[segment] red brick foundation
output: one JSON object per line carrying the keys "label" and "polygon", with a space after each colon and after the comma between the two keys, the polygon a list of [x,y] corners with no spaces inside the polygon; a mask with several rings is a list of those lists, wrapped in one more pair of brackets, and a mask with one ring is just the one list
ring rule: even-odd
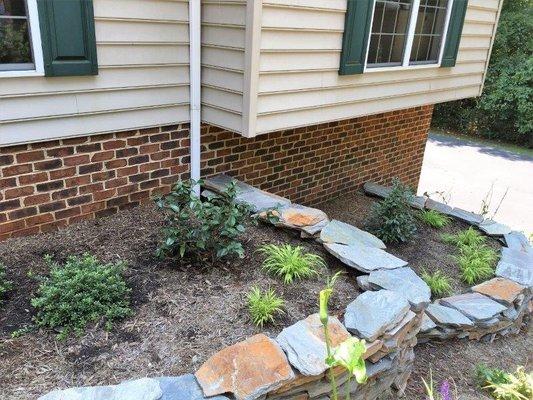
{"label": "red brick foundation", "polygon": [[[188,177],[189,165],[188,125],[184,125],[114,133],[0,148],[0,239],[49,231],[83,220],[109,215],[148,201],[155,193],[166,192],[176,180]],[[396,176],[413,186],[417,187],[433,106],[426,106],[405,110],[271,133],[250,139],[212,126],[203,126],[202,172],[204,176],[225,172],[256,186],[303,204],[316,204],[356,189],[367,180],[386,183]]]}

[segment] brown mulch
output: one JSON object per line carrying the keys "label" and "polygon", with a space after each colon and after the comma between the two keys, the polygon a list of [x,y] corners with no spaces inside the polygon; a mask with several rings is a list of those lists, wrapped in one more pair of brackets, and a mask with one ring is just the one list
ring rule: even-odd
{"label": "brown mulch", "polygon": [[[215,351],[259,332],[274,336],[283,328],[317,311],[317,297],[324,284],[325,277],[339,270],[347,271],[338,282],[331,306],[331,313],[341,315],[346,305],[358,295],[355,271],[347,269],[315,242],[301,239],[296,232],[286,231],[262,224],[249,227],[245,235],[246,257],[214,266],[189,264],[178,260],[160,260],[153,255],[161,237],[162,217],[152,205],[125,211],[111,217],[76,224],[58,232],[29,237],[13,239],[0,243],[0,261],[8,267],[8,279],[14,282],[15,286],[0,309],[0,398],[17,400],[32,399],[54,388],[83,385],[110,384],[128,379],[146,376],[177,375],[193,371]],[[64,261],[68,255],[79,255],[85,252],[93,254],[104,262],[123,260],[127,262],[126,279],[131,288],[134,316],[116,324],[110,333],[97,326],[91,327],[83,337],[58,341],[53,333],[41,331],[27,333],[18,339],[11,339],[11,333],[30,324],[34,312],[30,304],[30,299],[38,284],[35,276],[47,274],[43,256],[50,253],[57,261]],[[322,255],[327,261],[328,269],[318,278],[298,282],[288,286],[261,271],[262,257],[253,252],[263,243],[292,243]],[[455,249],[439,240],[441,232],[455,232],[467,226],[461,223],[456,222],[442,231],[420,226],[417,238],[410,244],[390,246],[389,252],[409,261],[414,270],[441,268],[453,279],[455,291],[464,291],[465,287],[457,277],[457,269],[450,257]],[[249,320],[245,298],[252,285],[274,288],[286,301],[286,314],[273,326],[257,329]],[[357,194],[321,205],[330,216],[361,227],[371,205],[376,200]]]}

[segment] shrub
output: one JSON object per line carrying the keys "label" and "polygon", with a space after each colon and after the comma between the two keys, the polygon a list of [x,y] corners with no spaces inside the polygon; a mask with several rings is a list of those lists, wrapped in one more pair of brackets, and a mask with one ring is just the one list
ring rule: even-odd
{"label": "shrub", "polygon": [[433,273],[430,273],[425,270],[422,270],[421,278],[424,280],[429,287],[433,296],[440,297],[451,293],[452,290],[449,278],[442,273],[442,271],[438,270]]}
{"label": "shrub", "polygon": [[51,256],[44,257],[50,268],[50,277],[43,278],[40,284],[36,295],[30,302],[37,310],[35,321],[38,326],[47,327],[60,331],[59,338],[64,339],[72,332],[78,335],[82,334],[87,324],[101,320],[105,323],[105,329],[111,329],[113,321],[131,315],[128,296],[131,289],[128,289],[122,275],[124,264],[120,262],[115,264],[101,264],[95,257],[85,253],[82,257],[70,256],[64,265],[60,265],[52,261]]}
{"label": "shrub", "polygon": [[2,303],[4,295],[9,291],[12,289],[12,282],[8,281],[6,275],[6,269],[4,265],[0,263],[0,304]]}
{"label": "shrub", "polygon": [[193,192],[194,182],[190,181],[180,181],[167,196],[157,199],[156,203],[166,214],[166,227],[164,231],[164,239],[157,252],[158,256],[188,256],[202,260],[220,258],[232,255],[244,256],[244,250],[242,244],[238,239],[245,230],[244,223],[249,215],[250,209],[248,205],[236,203],[237,188],[235,181],[231,182],[223,194],[210,196],[203,201]]}
{"label": "shrub", "polygon": [[318,275],[317,268],[325,268],[325,262],[319,255],[308,253],[304,253],[303,249],[299,246],[292,246],[288,244],[280,246],[270,244],[259,247],[258,251],[266,256],[263,267],[266,271],[282,278],[285,284],[291,284],[293,280],[298,279],[308,278],[314,275]]}
{"label": "shrub", "polygon": [[443,234],[442,238],[446,243],[453,244],[459,247],[470,246],[478,246],[486,242],[486,237],[476,230],[471,227],[466,230],[462,231],[455,235]]}
{"label": "shrub", "polygon": [[247,297],[249,310],[252,322],[256,325],[262,327],[267,322],[274,323],[276,315],[283,314],[284,300],[278,296],[273,289],[269,289],[263,292],[257,287],[255,285],[248,294]]}
{"label": "shrub", "polygon": [[426,224],[435,228],[441,228],[449,224],[451,220],[449,217],[434,210],[426,210],[419,213],[419,218]]}
{"label": "shrub", "polygon": [[459,255],[457,259],[462,276],[463,281],[470,285],[490,278],[494,275],[495,267],[495,263],[498,257],[496,252],[492,249],[483,244],[479,245],[473,245],[461,246],[459,249]]}
{"label": "shrub", "polygon": [[405,242],[411,239],[416,232],[416,226],[409,202],[413,195],[409,188],[401,183],[398,179],[394,179],[392,189],[389,195],[379,203],[375,203],[372,207],[370,217],[367,223],[368,228],[377,236],[386,242],[391,243]]}
{"label": "shrub", "polygon": [[529,400],[533,398],[533,374],[525,372],[523,367],[518,367],[514,374],[507,373],[498,369],[492,369],[482,365],[478,365],[476,371],[478,382],[481,387],[488,390],[493,398],[497,400]]}

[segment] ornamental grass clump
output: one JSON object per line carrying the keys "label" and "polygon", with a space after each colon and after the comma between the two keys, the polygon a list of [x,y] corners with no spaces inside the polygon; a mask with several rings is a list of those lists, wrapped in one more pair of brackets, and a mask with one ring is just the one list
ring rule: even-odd
{"label": "ornamental grass clump", "polygon": [[459,254],[456,258],[460,269],[463,281],[469,285],[489,279],[494,276],[496,262],[498,258],[497,254],[494,250],[483,244],[476,246],[463,246],[459,248]]}
{"label": "ornamental grass clump", "polygon": [[427,225],[439,229],[443,227],[448,225],[451,221],[450,217],[447,216],[434,210],[423,210],[418,215],[419,219]]}
{"label": "ornamental grass clump", "polygon": [[252,321],[256,326],[262,327],[266,323],[275,323],[275,317],[284,314],[284,307],[285,303],[283,299],[279,297],[273,289],[268,289],[263,292],[255,285],[250,291],[247,296],[249,313]]}
{"label": "ornamental grass clump", "polygon": [[125,266],[124,262],[102,264],[95,257],[85,253],[82,257],[70,256],[63,265],[54,262],[49,255],[44,258],[51,270],[48,277],[42,278],[35,297],[31,301],[32,306],[36,308],[37,312],[34,320],[37,326],[49,328],[59,332],[58,337],[62,340],[72,333],[81,335],[89,323],[103,322],[106,330],[110,330],[114,321],[127,317],[132,313],[129,302],[130,291],[123,277],[123,271]]}
{"label": "ornamental grass clump", "polygon": [[370,216],[367,222],[368,229],[386,243],[397,243],[409,241],[415,234],[417,230],[412,210],[409,203],[413,196],[411,190],[397,179],[394,179],[392,189],[388,196],[378,203],[373,204]]}
{"label": "ornamental grass clump", "polygon": [[0,305],[3,301],[4,297],[6,293],[12,289],[12,282],[7,279],[6,269],[5,265],[4,265],[0,263]]}
{"label": "ornamental grass clump", "polygon": [[433,296],[437,297],[441,297],[450,294],[452,291],[451,283],[450,282],[450,278],[443,274],[442,271],[438,270],[432,273],[429,272],[424,269],[422,269],[421,277],[424,281],[429,287]]}
{"label": "ornamental grass clump", "polygon": [[260,247],[258,251],[267,257],[263,263],[263,269],[268,272],[283,279],[284,284],[289,284],[296,280],[307,278],[318,275],[319,269],[327,267],[324,261],[319,255],[304,252],[303,248],[299,246],[291,246],[290,244],[280,245],[268,244]]}
{"label": "ornamental grass clump", "polygon": [[453,244],[459,247],[470,246],[476,246],[486,243],[486,238],[480,232],[471,227],[458,233],[454,235],[447,234],[443,234],[442,238],[445,242],[449,244]]}

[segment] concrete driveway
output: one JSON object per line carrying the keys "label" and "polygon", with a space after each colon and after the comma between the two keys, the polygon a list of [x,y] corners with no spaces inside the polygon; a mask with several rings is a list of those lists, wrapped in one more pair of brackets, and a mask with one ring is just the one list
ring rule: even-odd
{"label": "concrete driveway", "polygon": [[[460,207],[470,211],[480,212],[483,200],[492,193],[492,197],[489,204],[489,217],[493,214],[505,194],[504,198],[495,217],[497,221],[505,223],[517,230],[521,230],[528,234],[533,233],[533,157],[524,155],[483,142],[472,141],[435,133],[430,133],[425,152],[418,194],[441,192],[447,197],[450,205]],[[440,195],[431,195],[436,199],[440,199]]]}

